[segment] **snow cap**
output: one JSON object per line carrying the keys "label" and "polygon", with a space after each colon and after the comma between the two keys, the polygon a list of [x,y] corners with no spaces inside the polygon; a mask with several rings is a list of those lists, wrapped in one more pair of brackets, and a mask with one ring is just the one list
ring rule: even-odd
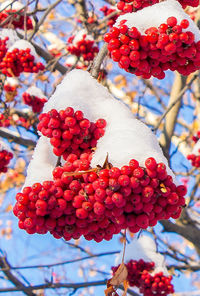
{"label": "snow cap", "polygon": [[31,51],[30,52],[33,57],[34,55],[35,61],[36,62],[38,62],[38,57],[36,53],[35,49],[30,42],[29,42],[25,40],[20,40],[16,41],[9,49],[8,52],[10,52],[14,49],[18,48],[20,50],[25,50],[29,48],[30,48]]}
{"label": "snow cap", "polygon": [[11,29],[0,29],[0,39],[5,39],[7,37],[9,38],[6,44],[6,47],[9,49],[16,41],[20,40],[16,33],[17,32]]}
{"label": "snow cap", "polygon": [[5,85],[16,86],[18,86],[20,84],[18,79],[15,77],[7,77],[5,81]]}
{"label": "snow cap", "polygon": [[5,10],[3,9],[8,10],[10,9],[15,10],[19,10],[25,7],[24,6],[24,5],[18,1],[13,2],[13,0],[6,0],[8,1],[4,1],[0,6],[0,10]]}
{"label": "snow cap", "polygon": [[84,39],[94,41],[94,38],[90,35],[89,35],[85,29],[78,31],[76,34],[74,39],[73,40],[72,44],[75,46],[76,46],[78,42],[82,40],[84,35],[86,35],[86,38]]}
{"label": "snow cap", "polygon": [[195,38],[195,42],[200,41],[200,33],[198,28],[187,13],[185,13],[181,5],[178,1],[174,0],[169,0],[162,2],[143,8],[143,9],[133,13],[129,13],[121,15],[117,20],[115,24],[116,27],[119,26],[121,20],[127,20],[126,24],[129,28],[133,27],[137,27],[142,35],[148,28],[153,27],[159,27],[162,23],[166,23],[167,19],[172,16],[177,18],[178,24],[184,19],[187,19],[189,22],[189,26],[187,29],[183,29],[183,32],[190,31],[194,34]]}
{"label": "snow cap", "polygon": [[[146,262],[154,262],[155,266],[153,274],[163,271],[163,274],[168,275],[168,272],[165,265],[164,258],[165,257],[158,253],[157,254],[155,241],[150,237],[145,235],[141,235],[138,239],[134,238],[130,244],[126,245],[125,255],[124,258],[124,262],[127,263],[131,260],[138,260],[142,259]],[[115,265],[121,264],[123,255],[123,251],[121,251],[119,255],[117,257],[115,261]]]}
{"label": "snow cap", "polygon": [[35,86],[32,86],[25,91],[25,92],[31,95],[31,96],[35,96],[41,99],[43,98],[47,99],[47,98],[44,94],[41,89]]}

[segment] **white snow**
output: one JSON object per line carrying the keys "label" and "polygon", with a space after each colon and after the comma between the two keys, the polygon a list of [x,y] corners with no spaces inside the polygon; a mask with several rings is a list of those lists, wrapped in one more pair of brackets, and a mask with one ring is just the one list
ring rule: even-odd
{"label": "white snow", "polygon": [[154,27],[159,27],[159,25],[166,22],[167,18],[173,16],[177,18],[178,24],[180,24],[181,20],[186,19],[189,21],[189,26],[187,29],[183,29],[183,31],[190,31],[194,33],[196,42],[200,40],[200,33],[198,28],[195,24],[191,19],[189,15],[185,13],[182,7],[178,1],[174,0],[169,0],[144,8],[134,13],[128,13],[120,16],[116,21],[115,26],[118,26],[121,21],[126,19],[128,21],[125,23],[129,28],[136,27],[143,35],[147,28]]}
{"label": "white snow", "polygon": [[73,55],[71,55],[67,57],[65,61],[65,64],[69,67],[74,66],[76,64],[76,66],[81,67],[83,68],[84,66],[83,62],[82,64],[81,61],[78,61],[77,65],[76,63],[77,61],[77,57]]}
{"label": "white snow", "polygon": [[72,43],[75,47],[77,43],[83,39],[83,35],[86,35],[86,38],[84,39],[94,41],[93,37],[87,33],[88,32],[84,29],[79,31],[75,34],[75,37],[72,42]]}
{"label": "white snow", "polygon": [[20,85],[19,84],[19,80],[17,78],[13,77],[7,77],[5,83],[5,85],[16,86]]}
{"label": "white snow", "polygon": [[12,9],[15,10],[20,10],[24,8],[24,5],[18,1],[15,1],[15,2],[12,0],[6,0],[8,1],[4,1],[0,6],[0,11],[5,9],[6,10]]}
{"label": "white snow", "polygon": [[36,62],[38,62],[38,57],[36,53],[35,49],[30,42],[29,42],[25,40],[19,40],[17,41],[10,47],[8,51],[10,52],[14,49],[18,48],[19,50],[23,49],[21,50],[27,50],[25,49],[30,48],[31,52],[30,52],[33,57],[34,55],[35,61]]}
{"label": "white snow", "polygon": [[[0,151],[5,150],[7,150],[9,152],[13,153],[13,152],[9,146],[1,140],[0,141]],[[3,130],[2,127],[1,129]]]}
{"label": "white snow", "polygon": [[[97,82],[88,72],[81,70],[73,70],[65,76],[62,82],[57,88],[55,92],[46,104],[44,105],[43,112],[47,112],[54,108],[58,110],[64,109],[68,106],[72,107],[76,110],[83,110],[85,117],[92,121],[95,121],[99,118],[103,118],[107,121],[107,125],[105,135],[99,141],[91,163],[92,167],[103,165],[108,152],[109,161],[115,166],[121,167],[128,164],[131,159],[134,158],[138,160],[140,165],[144,166],[145,160],[149,157],[153,157],[159,162],[164,162],[168,166],[167,161],[163,154],[156,137],[150,129],[141,122],[135,118],[129,108],[121,102],[113,98],[106,88]],[[167,169],[169,174],[173,176],[172,172],[168,167]]]}
{"label": "white snow", "polygon": [[[168,275],[168,273],[167,269],[165,265],[164,258],[161,254],[157,253],[156,249],[156,245],[153,239],[148,236],[144,235],[140,235],[139,239],[134,238],[131,242],[130,244],[126,245],[124,260],[125,263],[127,263],[131,260],[138,260],[142,259],[146,262],[154,262],[155,264],[155,268],[152,274],[154,274],[161,271],[165,274],[163,275]],[[122,263],[123,250],[122,250],[115,260],[115,266],[116,266]]]}
{"label": "white snow", "polygon": [[192,154],[199,155],[200,155],[199,149],[200,151],[200,138],[194,146],[192,152]]}
{"label": "white snow", "polygon": [[53,180],[52,172],[55,167],[58,158],[54,155],[52,151],[52,147],[49,142],[49,140],[47,137],[41,136],[36,146],[30,163],[27,170],[27,175],[24,186],[22,187],[30,186],[37,182],[49,181]]}
{"label": "white snow", "polygon": [[25,92],[31,95],[31,96],[35,96],[42,99],[43,98],[47,99],[45,95],[44,94],[41,89],[35,86],[32,86],[25,91]]}
{"label": "white snow", "polygon": [[9,38],[6,44],[8,49],[9,48],[15,43],[15,42],[19,40],[19,38],[14,30],[10,29],[0,29],[0,39],[5,39],[7,37]]}
{"label": "white snow", "polygon": [[[81,70],[73,70],[66,75],[60,85],[58,85],[55,92],[44,106],[43,110],[44,114],[52,109],[56,109],[59,111],[65,109],[69,106],[73,107],[75,111],[78,110],[82,110],[85,117],[94,122],[99,118],[103,118],[107,121],[107,125],[105,135],[98,142],[91,164],[92,168],[103,164],[108,152],[108,160],[114,166],[121,167],[128,164],[131,159],[134,158],[138,160],[141,166],[144,166],[145,160],[149,157],[153,157],[159,162],[164,162],[167,167],[167,171],[173,178],[174,176],[167,164],[167,161],[163,154],[156,137],[148,127],[134,117],[132,113],[128,107],[118,100],[114,99],[107,89],[96,81],[88,72]],[[43,158],[45,155],[45,162],[48,165],[49,158],[55,160],[54,164],[49,162],[50,167],[55,167],[56,161],[57,158],[48,157],[48,152],[52,151],[52,147],[47,140],[45,143],[46,153],[40,152],[40,146],[43,150],[42,144],[38,146],[34,153],[35,162],[38,167],[45,170],[43,163]],[[51,171],[48,175],[41,174],[42,181],[47,179],[51,175]],[[35,171],[29,168],[27,175],[36,175]],[[37,154],[41,154],[41,156],[37,158]]]}

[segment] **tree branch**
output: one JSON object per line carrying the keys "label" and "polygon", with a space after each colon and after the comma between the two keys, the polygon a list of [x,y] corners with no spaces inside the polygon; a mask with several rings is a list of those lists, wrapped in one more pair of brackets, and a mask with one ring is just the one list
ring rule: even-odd
{"label": "tree branch", "polygon": [[176,224],[168,220],[161,220],[160,222],[164,228],[164,231],[169,232],[173,232],[178,234],[182,236],[186,239],[193,243],[198,253],[200,254],[200,239],[199,241],[200,233],[200,229],[199,229],[193,224],[183,224],[179,219],[176,223]]}
{"label": "tree branch", "polygon": [[156,131],[159,127],[163,119],[165,118],[165,122],[162,136],[161,137],[160,142],[163,148],[165,156],[169,159],[169,151],[171,144],[171,139],[174,132],[175,127],[177,120],[178,115],[181,105],[182,101],[182,97],[186,91],[190,86],[194,80],[198,77],[198,74],[194,74],[192,78],[189,83],[186,84],[186,77],[183,76],[177,73],[175,79],[172,89],[171,93],[168,107],[164,114],[161,117],[159,121],[154,130]]}
{"label": "tree branch", "polygon": [[110,251],[112,252],[101,253],[88,256],[80,258],[64,261],[56,263],[40,265],[36,265],[16,267],[12,267],[13,270],[25,269],[42,268],[47,268],[54,267],[56,266],[69,264],[85,260],[97,257],[100,257],[109,255],[113,255],[121,252],[119,251]]}
{"label": "tree branch", "polygon": [[[108,280],[102,280],[100,281],[89,282],[77,283],[69,283],[71,284],[63,283],[49,283],[38,285],[26,287],[24,289],[29,292],[42,289],[48,289],[67,288],[76,290],[82,288],[98,286],[102,286],[106,285],[107,281]],[[20,291],[24,291],[23,289],[15,288],[0,288],[0,293],[15,292]],[[127,291],[129,295],[135,296],[139,296],[137,293],[129,289]],[[123,286],[119,286],[118,288],[122,290],[124,290]],[[31,295],[30,293],[26,295]],[[32,294],[32,295],[34,295],[35,296],[35,294]]]}
{"label": "tree branch", "polygon": [[105,43],[99,52],[95,59],[90,72],[92,77],[93,76],[96,80],[98,76],[100,71],[101,65],[103,61],[107,54],[107,44]]}
{"label": "tree branch", "polygon": [[[10,288],[18,291],[23,291],[24,293],[25,294],[29,296],[36,296],[36,294],[31,291],[35,289],[30,289],[23,285],[23,283],[10,271],[11,267],[11,266],[7,260],[6,257],[0,257],[0,267],[1,267],[4,274],[5,274],[9,281],[13,283],[16,287],[17,288]],[[0,292],[4,292],[2,291],[0,291]]]}
{"label": "tree branch", "polygon": [[36,146],[36,142],[30,139],[26,139],[21,137],[22,136],[18,136],[15,132],[11,131],[8,129],[4,128],[0,128],[0,137],[6,138],[7,139],[11,141],[26,147],[33,148]]}

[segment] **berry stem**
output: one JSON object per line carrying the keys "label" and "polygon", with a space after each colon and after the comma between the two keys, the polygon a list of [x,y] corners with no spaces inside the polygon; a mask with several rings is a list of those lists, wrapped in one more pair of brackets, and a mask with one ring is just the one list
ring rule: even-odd
{"label": "berry stem", "polygon": [[124,263],[125,252],[126,248],[126,228],[124,231],[124,243],[123,252],[122,259],[122,263]]}
{"label": "berry stem", "polygon": [[59,166],[61,166],[61,156],[59,156],[57,160],[56,167]]}

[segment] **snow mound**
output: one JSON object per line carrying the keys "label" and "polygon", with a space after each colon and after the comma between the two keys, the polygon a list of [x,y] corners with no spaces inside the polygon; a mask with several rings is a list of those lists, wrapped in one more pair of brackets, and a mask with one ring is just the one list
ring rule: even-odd
{"label": "snow mound", "polygon": [[7,37],[9,38],[6,44],[7,48],[9,48],[16,42],[20,40],[15,31],[11,29],[1,29],[0,32],[0,39],[5,39]]}
{"label": "snow mound", "polygon": [[39,98],[43,98],[47,99],[45,95],[44,94],[41,89],[35,86],[32,86],[25,91],[25,92],[31,95],[31,96],[35,96]]}
{"label": "snow mound", "polygon": [[[156,245],[153,239],[148,236],[144,235],[143,235],[138,239],[133,239],[131,243],[127,245],[126,246],[125,254],[124,258],[124,262],[127,263],[131,260],[138,260],[142,259],[146,262],[154,262],[155,264],[155,268],[153,274],[157,273],[162,271],[164,275],[168,275],[168,272],[165,265],[164,258],[162,255],[156,252]],[[123,251],[121,251],[119,255],[117,257],[115,261],[115,265],[117,265],[121,264],[123,255]]]}
{"label": "snow mound", "polygon": [[46,180],[49,181],[53,180],[52,172],[55,167],[57,161],[57,157],[53,154],[52,149],[52,147],[49,142],[49,139],[43,136],[41,136],[36,146],[30,163],[27,170],[27,175],[24,186],[22,187],[30,186],[37,182],[42,182]]}
{"label": "snow mound", "polygon": [[9,152],[13,153],[13,152],[9,146],[1,140],[0,141],[0,151],[5,150],[7,150]]}
{"label": "snow mound", "polygon": [[19,84],[19,80],[17,78],[13,77],[7,77],[5,83],[5,85],[16,86],[20,85]]}
{"label": "snow mound", "polygon": [[4,1],[0,6],[0,10],[5,10],[3,9],[8,10],[10,9],[15,10],[20,10],[24,8],[24,5],[18,1],[13,2],[13,0],[6,0],[8,1]]}
{"label": "snow mound", "polygon": [[189,26],[187,29],[183,29],[183,31],[192,31],[195,37],[195,42],[200,41],[200,33],[198,28],[195,24],[191,19],[189,15],[185,13],[181,5],[178,1],[174,0],[166,0],[168,1],[161,2],[145,8],[134,13],[128,13],[121,16],[116,20],[115,26],[119,26],[120,22],[121,21],[126,19],[128,21],[125,23],[129,28],[133,27],[137,27],[141,34],[143,34],[147,28],[154,27],[159,27],[159,25],[166,22],[167,18],[173,16],[177,18],[178,24],[180,24],[181,20],[186,19],[189,21]]}

